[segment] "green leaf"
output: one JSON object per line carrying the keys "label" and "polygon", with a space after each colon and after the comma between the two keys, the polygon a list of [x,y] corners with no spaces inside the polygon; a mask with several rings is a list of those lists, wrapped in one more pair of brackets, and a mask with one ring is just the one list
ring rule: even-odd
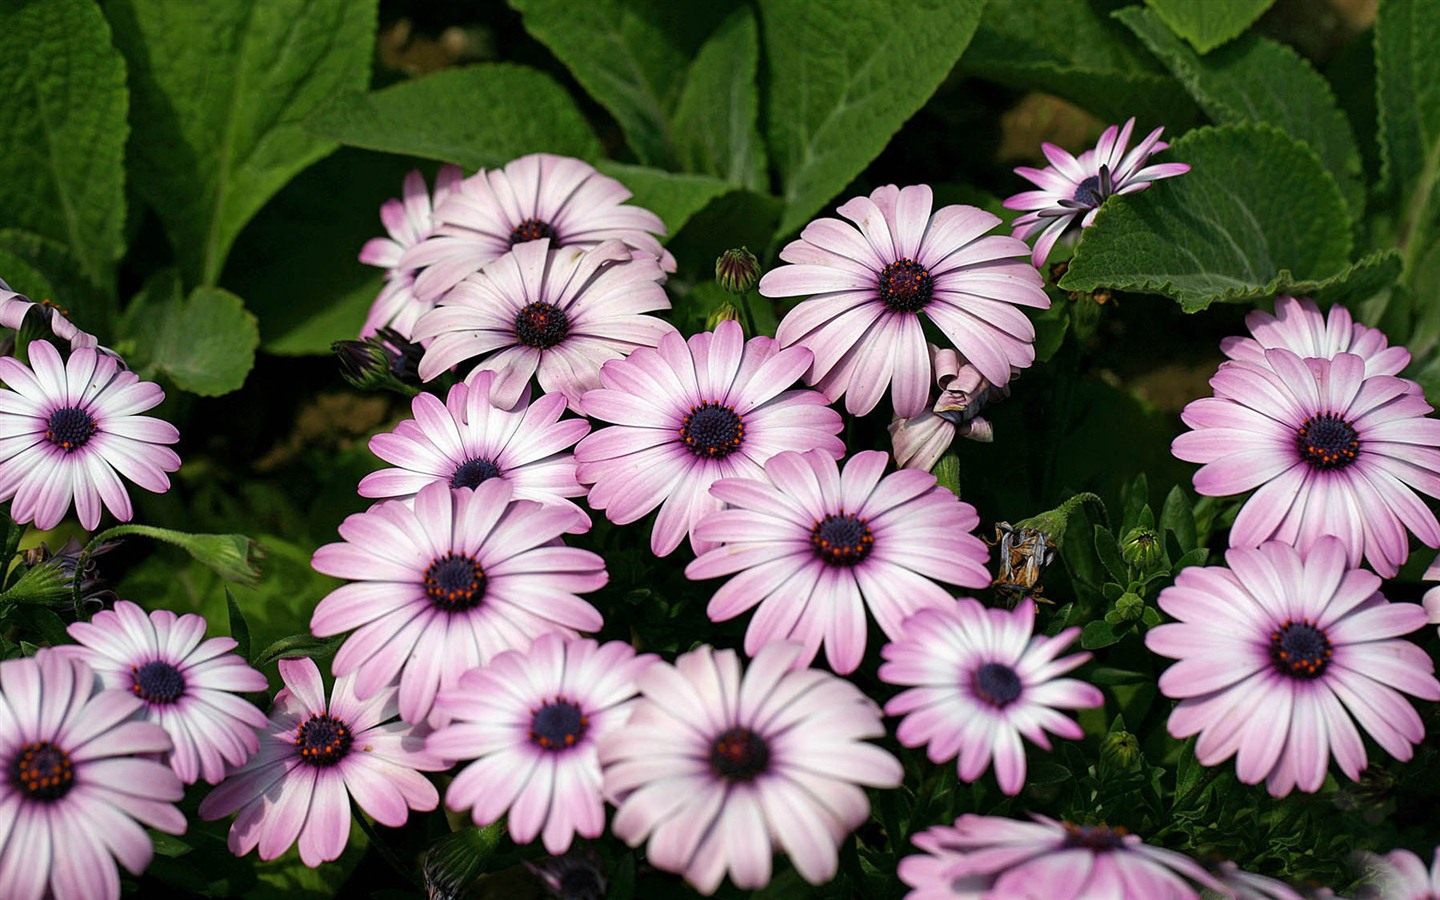
{"label": "green leaf", "polygon": [[1086,230],[1060,286],[1067,290],[1091,291],[1100,287],[1173,296],[1187,313],[1197,311],[1216,301],[1247,301],[1284,292],[1299,293],[1345,271],[1352,239],[1341,191],[1313,151],[1270,126],[1251,124],[1201,128],[1177,140],[1169,157],[1191,164],[1190,173],[1156,184],[1145,192],[1108,198],[1092,226]]}
{"label": "green leaf", "polygon": [[1137,49],[1122,28],[1094,11],[1089,2],[1054,2],[1050,0],[989,0],[972,44],[960,62],[962,72],[1021,89],[1048,92],[1077,104],[1111,122],[1121,122],[1135,115],[1146,128],[1164,124],[1177,131],[1196,120],[1197,111],[1177,84],[1160,69],[1149,55]]}
{"label": "green leaf", "polygon": [[5,261],[0,271],[12,288],[38,301],[48,299],[62,310],[80,329],[102,335],[109,330],[111,311],[106,297],[101,290],[86,280],[78,261],[63,243],[30,232],[17,229],[0,229],[0,253]]}
{"label": "green leaf", "polygon": [[769,78],[768,136],[783,187],[785,206],[778,233],[786,235],[804,224],[874,159],[908,118],[928,100],[964,52],[979,21],[984,0],[916,0],[899,13],[889,0],[760,0]]}
{"label": "green leaf", "polygon": [[[1097,620],[1089,623],[1083,628],[1081,636],[1081,647],[1088,650],[1104,648],[1119,642],[1123,635],[1116,633],[1113,627],[1109,622],[1102,620]],[[1128,624],[1125,631],[1129,630]]]}
{"label": "green leaf", "polygon": [[1115,536],[1107,529],[1099,525],[1094,525],[1094,545],[1098,558],[1115,581],[1123,584],[1128,581],[1128,567],[1124,562],[1119,550]]}
{"label": "green leaf", "polygon": [[293,176],[334,150],[334,143],[311,135],[300,124],[307,115],[335,94],[364,89],[369,79],[376,21],[376,0],[300,4],[278,0],[115,0],[106,4],[118,45],[129,61],[133,132],[128,155],[135,191],[157,212],[189,282],[215,285],[231,245],[245,223]]}
{"label": "green leaf", "polygon": [[1161,530],[1169,531],[1174,534],[1182,551],[1187,552],[1197,546],[1198,539],[1193,507],[1188,494],[1182,486],[1176,485],[1169,493],[1164,502],[1160,519]]}
{"label": "green leaf", "polygon": [[231,590],[227,586],[225,593],[231,637],[237,642],[236,652],[243,658],[249,661],[251,654],[251,642],[249,628],[243,613],[235,599]]}
{"label": "green leaf", "polygon": [[465,826],[436,840],[425,853],[422,865],[427,893],[436,897],[465,897],[478,876],[484,873],[506,834],[506,824],[503,820],[484,827]]}
{"label": "green leaf", "polygon": [[259,579],[260,573],[256,563],[263,554],[254,541],[242,534],[194,534],[145,525],[131,524],[113,527],[94,536],[89,546],[97,546],[104,541],[127,536],[142,536],[179,547],[227,581],[253,586]]}
{"label": "green leaf", "polygon": [[1177,573],[1181,570],[1188,567],[1198,565],[1203,565],[1207,562],[1209,555],[1209,549],[1202,547],[1198,547],[1184,553],[1175,563],[1172,568],[1172,571]]}
{"label": "green leaf", "polygon": [[345,634],[327,638],[318,638],[306,632],[283,637],[272,643],[259,653],[251,664],[258,668],[263,668],[281,659],[320,658],[326,657],[334,653],[345,638]]}
{"label": "green leaf", "polygon": [[1276,0],[1145,0],[1171,30],[1188,41],[1199,53],[1204,54],[1240,35],[1273,4]]}
{"label": "green leaf", "polygon": [[674,173],[656,169],[601,160],[596,166],[600,171],[618,180],[633,193],[633,198],[629,202],[655,212],[665,224],[669,235],[675,235],[696,214],[717,198],[736,189],[735,185],[707,176]]}
{"label": "green leaf", "polygon": [[525,29],[554,53],[586,91],[616,119],[637,159],[648,165],[671,166],[675,161],[675,138],[669,120],[684,82],[683,75],[696,51],[727,11],[721,4],[684,4],[655,0],[587,0],[581,4],[565,0],[509,0],[521,14]]}
{"label": "green leaf", "polygon": [[1341,188],[1352,216],[1358,218],[1364,209],[1365,197],[1360,157],[1351,126],[1338,105],[1328,82],[1291,48],[1259,35],[1245,35],[1230,45],[1202,58],[1173,34],[1154,12],[1131,6],[1114,13],[1134,33],[1186,88],[1202,109],[1217,124],[1261,122],[1273,125],[1314,149]]}
{"label": "green leaf", "polygon": [[124,154],[128,124],[125,62],[112,45],[110,30],[98,6],[88,0],[37,0],[0,4],[0,57],[5,63],[5,87],[0,92],[0,204],[5,225],[23,228],[64,244],[79,263],[81,273],[97,287],[109,288],[114,264],[125,248],[122,233],[125,219]]}
{"label": "green leaf", "polygon": [[347,145],[455,163],[469,169],[500,166],[512,159],[538,150],[592,159],[600,155],[601,146],[566,90],[547,75],[535,69],[511,64],[493,63],[446,70],[370,93],[353,93],[340,96],[311,115],[304,125],[311,134]]}
{"label": "green leaf", "polygon": [[1440,19],[1428,3],[1388,2],[1381,5],[1375,29],[1376,80],[1382,192],[1396,201],[1402,210],[1396,241],[1405,250],[1407,279],[1424,251],[1437,213],[1436,183],[1440,180],[1440,57],[1434,50],[1440,42]]}
{"label": "green leaf", "polygon": [[759,100],[756,79],[759,56],[759,37],[754,15],[747,6],[728,17],[700,50],[689,71],[674,114],[674,130],[679,165],[686,170],[708,174],[756,190],[765,190],[768,181],[764,146],[757,127]]}
{"label": "green leaf", "polygon": [[162,371],[181,389],[203,396],[216,396],[240,389],[254,364],[254,356],[260,340],[256,318],[246,310],[240,298],[220,288],[196,287],[186,299],[180,297],[178,276],[171,269],[156,276],[132,302],[121,322],[121,333],[133,343],[137,369],[147,377]]}

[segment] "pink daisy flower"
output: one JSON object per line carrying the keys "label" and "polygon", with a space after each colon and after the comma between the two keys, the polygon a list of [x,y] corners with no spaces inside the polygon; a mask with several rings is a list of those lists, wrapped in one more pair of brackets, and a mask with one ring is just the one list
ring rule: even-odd
{"label": "pink daisy flower", "polygon": [[1338,304],[1330,307],[1328,315],[1321,313],[1314,300],[1283,295],[1276,298],[1274,315],[1256,309],[1247,314],[1245,323],[1254,337],[1234,336],[1221,339],[1221,350],[1231,359],[1267,366],[1265,351],[1277,347],[1288,350],[1303,359],[1316,358],[1332,359],[1339,353],[1352,353],[1365,361],[1365,375],[1399,375],[1412,360],[1409,351],[1401,346],[1390,346],[1384,332],[1354,321],[1348,310]]}
{"label": "pink daisy flower", "polygon": [[951,348],[942,349],[930,345],[938,397],[932,407],[911,418],[894,418],[888,429],[892,440],[893,455],[898,466],[929,471],[951,445],[957,436],[984,443],[993,441],[993,429],[989,422],[979,415],[986,405],[1009,395],[1009,386],[996,387]]}
{"label": "pink daisy flower", "polygon": [[135,414],[158,405],[165,397],[160,387],[120,368],[116,360],[89,348],[75,349],[66,362],[49,342],[37,339],[27,346],[32,369],[10,357],[0,358],[0,379],[8,388],[0,390],[0,501],[13,499],[11,513],[18,523],[33,523],[38,530],[52,529],[66,515],[73,499],[79,522],[90,532],[99,524],[102,503],[118,520],[129,521],[134,510],[117,473],[153,492],[162,493],[171,487],[167,473],[179,469],[180,458],[165,445],[179,441],[178,431],[168,422]]}
{"label": "pink daisy flower", "polygon": [[702,894],[713,894],[728,870],[737,888],[756,889],[770,882],[772,849],[779,845],[805,880],[818,885],[835,877],[838,845],[869,816],[869,804],[861,785],[888,789],[900,785],[903,769],[892,755],[862,739],[884,736],[879,709],[850,683],[822,671],[800,669],[804,656],[798,644],[771,644],[756,654],[743,676],[737,653],[703,646],[679,657],[674,666],[656,662],[637,677],[641,695],[626,726],[599,738],[605,793],[618,805],[611,830],[633,847],[648,839],[647,860],[661,870],[680,873]]}
{"label": "pink daisy flower", "polygon": [[212,785],[222,780],[227,765],[240,766],[260,747],[256,729],[265,727],[266,715],[237,693],[266,690],[267,679],[233,652],[237,642],[226,636],[203,641],[207,622],[199,615],[178,615],[166,609],[146,613],[136,604],[121,599],[112,610],[99,611],[90,621],[71,624],[67,631],[81,646],[58,648],[57,652],[73,653],[90,665],[105,687],[130,692],[142,701],[144,717],[164,728],[175,744],[165,760],[186,785],[202,777]]}
{"label": "pink daisy flower", "polygon": [[496,656],[488,665],[467,671],[454,688],[442,691],[437,702],[452,722],[426,739],[429,750],[450,759],[477,760],[458,773],[446,793],[446,805],[459,812],[470,808],[476,825],[490,825],[508,812],[507,826],[516,843],[529,843],[542,833],[546,850],[553,855],[566,852],[575,835],[594,839],[605,831],[605,812],[596,742],[625,725],[636,691],[635,678],[658,658],[652,654],[637,655],[630,645],[617,640],[601,645],[587,639],[569,641],[558,633],[539,636],[526,652],[509,651]]}
{"label": "pink daisy flower", "polygon": [[1187,568],[1159,596],[1158,605],[1178,622],[1153,627],[1145,637],[1149,650],[1181,661],[1164,672],[1158,686],[1165,695],[1182,701],[1169,716],[1169,732],[1179,739],[1199,734],[1195,755],[1203,765],[1214,766],[1235,755],[1238,780],[1251,785],[1264,779],[1272,796],[1285,796],[1295,787],[1314,793],[1323,783],[1331,754],[1348,777],[1357,780],[1368,761],[1357,723],[1387,752],[1403,761],[1411,759],[1412,745],[1424,737],[1424,725],[1400,692],[1428,700],[1440,700],[1440,687],[1427,654],[1413,643],[1395,639],[1425,625],[1425,614],[1417,604],[1388,603],[1378,592],[1381,580],[1370,572],[1349,567],[1342,542],[1324,537],[1303,554],[1285,543],[1269,542],[1256,549],[1231,549],[1225,554],[1228,567]]}
{"label": "pink daisy flower", "polygon": [[1078,825],[1032,814],[1030,822],[966,813],[949,826],[934,826],[912,839],[926,853],[907,857],[899,862],[899,878],[913,889],[906,900],[952,900],[956,898],[1012,898],[1016,900],[1089,900],[1093,898],[1173,898],[1199,898],[1197,885],[1228,895],[1228,891],[1193,860],[1177,852],[1149,845],[1124,829],[1097,825]]}
{"label": "pink daisy flower", "polygon": [[1006,209],[1029,211],[1012,222],[1014,238],[1025,240],[1036,238],[1031,262],[1037,268],[1043,265],[1056,241],[1078,222],[1080,228],[1090,227],[1104,199],[1112,195],[1144,191],[1153,181],[1186,173],[1191,167],[1183,162],[1146,165],[1151,156],[1167,148],[1168,144],[1159,140],[1163,127],[1154,130],[1132,150],[1126,153],[1135,121],[1132,116],[1123,127],[1111,126],[1104,131],[1094,149],[1085,151],[1078,158],[1051,143],[1042,143],[1042,149],[1051,166],[1042,170],[1026,167],[1015,168],[1014,172],[1040,188],[1011,196],[1002,203]]}
{"label": "pink daisy flower", "polygon": [[564,395],[548,394],[530,403],[527,388],[513,409],[500,409],[489,400],[495,372],[478,371],[469,383],[452,386],[445,402],[428,393],[420,393],[411,401],[414,419],[401,422],[393,431],[373,436],[369,446],[377,457],[396,466],[371,473],[362,479],[357,490],[362,497],[411,499],[425,485],[440,482],[455,488],[474,488],[494,477],[511,482],[514,497],[572,509],[579,531],[590,528],[589,515],[567,498],[585,495],[586,490],[576,479],[576,463],[570,448],[590,431],[590,423],[583,419],[560,419],[567,406]]}
{"label": "pink daisy flower", "polygon": [[17,330],[23,326],[26,316],[38,308],[46,318],[50,329],[56,338],[68,343],[71,350],[87,347],[96,349],[103,354],[115,356],[114,352],[98,346],[98,340],[95,336],[81,330],[71,322],[66,312],[48,301],[35,303],[26,296],[13,291],[0,278],[0,325]]}
{"label": "pink daisy flower", "polygon": [[404,181],[403,199],[390,199],[381,206],[380,217],[389,236],[369,240],[360,251],[359,259],[362,263],[387,269],[385,286],[372,305],[359,337],[363,339],[388,326],[408,339],[415,323],[422,314],[434,308],[434,296],[421,301],[415,294],[415,284],[419,267],[401,262],[407,252],[435,233],[437,224],[432,213],[455,191],[464,176],[459,166],[445,165],[437,173],[433,198],[427,189],[424,178],[418,170],[409,171]]}
{"label": "pink daisy flower", "polygon": [[142,702],[127,693],[101,690],[91,670],[81,660],[42,650],[36,657],[0,662],[0,763],[6,776],[0,779],[0,896],[10,900],[113,900],[121,895],[116,861],[137,876],[149,865],[154,850],[145,826],[176,835],[185,831],[185,817],[173,804],[182,799],[183,786],[170,767],[145,755],[168,752],[172,742],[161,727],[137,718]]}
{"label": "pink daisy flower", "polygon": [[1181,417],[1194,430],[1175,438],[1171,450],[1179,459],[1205,464],[1194,476],[1194,488],[1203,495],[1226,496],[1257,489],[1240,510],[1230,533],[1231,546],[1253,547],[1273,538],[1306,549],[1328,534],[1341,538],[1354,566],[1364,559],[1382,576],[1393,577],[1409,555],[1407,528],[1429,547],[1440,546],[1440,524],[1415,491],[1440,497],[1440,420],[1425,418],[1432,409],[1406,380],[1389,376],[1365,376],[1365,361],[1354,353],[1304,360],[1283,347],[1265,350],[1265,364],[1225,361],[1210,382],[1215,396],[1191,402]]}
{"label": "pink daisy flower", "polygon": [[512,498],[512,484],[496,477],[469,491],[438,483],[421,488],[412,504],[392,500],[345,519],[338,530],[344,541],[318,548],[311,563],[317,571],[352,581],[323,597],[312,616],[311,631],[321,638],[355,630],[338,651],[331,668],[337,676],[355,675],[357,696],[367,699],[399,678],[399,709],[406,722],[444,725],[443,711],[432,709],[438,691],[456,686],[465,670],[485,664],[504,650],[523,650],[539,635],[555,630],[569,637],[602,627],[602,615],[575,594],[597,590],[608,581],[602,558],[590,551],[563,546],[558,539],[575,525],[573,510]]}
{"label": "pink daisy flower", "polygon": [[575,453],[580,481],[593,484],[587,502],[614,522],[628,525],[660,506],[650,545],[657,557],[670,554],[688,534],[694,551],[701,554],[716,545],[695,538],[697,524],[725,504],[707,492],[720,477],[763,477],[763,462],[779,451],[818,448],[836,459],[844,454],[839,413],[829,408],[824,395],[812,390],[787,390],[810,364],[811,353],[798,347],[782,350],[774,339],[758,336],[746,342],[738,322],[727,321],[685,340],[677,332],[663,337],[655,350],[641,348],[627,359],[606,364],[599,375],[603,387],[585,394],[586,414],[615,424],[582,440]]}
{"label": "pink daisy flower", "polygon": [[809,665],[824,642],[828,664],[841,675],[855,671],[866,648],[866,606],[889,639],[901,638],[903,620],[922,608],[954,605],[954,598],[935,581],[975,588],[989,586],[988,549],[972,532],[979,522],[974,508],[937,485],[934,475],[912,469],[884,475],[888,455],[879,451],[858,452],[847,461],[843,475],[828,452],[815,450],[777,454],[764,464],[764,480],[745,478],[722,479],[713,485],[710,493],[732,507],[710,515],[697,527],[697,538],[724,545],[701,555],[686,568],[687,578],[702,579],[740,573],[715,592],[706,611],[713,621],[725,621],[759,605],[746,633],[745,651],[752,656],[771,641],[796,640],[805,646],[799,663]]}
{"label": "pink daisy flower", "polygon": [[633,195],[618,181],[602,174],[581,160],[537,152],[509,162],[502,170],[481,170],[462,182],[442,201],[435,203],[434,219],[440,226],[432,235],[403,254],[401,265],[420,270],[414,289],[418,299],[431,302],[519,244],[546,238],[556,247],[590,248],[609,240],[619,240],[636,253],[656,258],[666,273],[675,271],[675,261],[655,236],[665,236],[665,227],[657,215],[640,207],[624,204]]}
{"label": "pink daisy flower", "polygon": [[920,414],[928,404],[932,372],[921,315],[933,322],[963,356],[996,386],[1008,383],[1012,370],[1026,368],[1034,361],[1034,327],[1019,307],[1048,308],[1050,304],[1038,272],[1015,257],[1025,257],[1028,247],[1013,238],[987,235],[1001,220],[972,206],[947,206],[932,214],[933,200],[930,186],[884,186],[837,209],[852,225],[830,217],[814,220],[779,254],[788,264],[765,274],[758,288],[767,297],[809,296],[783,317],[776,335],[782,346],[803,345],[815,354],[807,379],[834,401],[844,394],[848,412],[861,416],[874,408],[891,383],[894,414],[906,419]]}
{"label": "pink daisy flower", "polygon": [[643,313],[671,308],[662,284],[664,275],[653,257],[634,255],[619,241],[609,241],[588,250],[577,248],[552,249],[548,239],[523,243],[456,287],[414,327],[414,339],[430,342],[418,368],[421,379],[427,382],[454,365],[479,356],[476,369],[496,371],[490,399],[501,408],[513,408],[534,375],[545,393],[560,392],[577,411],[584,391],[600,386],[599,369],[608,360],[622,358],[639,347],[653,347],[666,334],[676,331],[670,323]]}
{"label": "pink daisy flower", "polygon": [[1440,846],[1433,853],[1433,861],[1428,870],[1420,857],[1408,850],[1398,849],[1381,856],[1369,853],[1360,855],[1368,870],[1363,897],[1381,900],[1432,900],[1440,895]]}
{"label": "pink daisy flower", "polygon": [[423,732],[394,719],[397,709],[395,688],[383,689],[365,701],[355,695],[353,676],[337,678],[328,702],[319,671],[312,659],[280,659],[279,670],[285,686],[276,696],[258,755],[236,770],[199,805],[199,816],[208,822],[239,812],[229,831],[228,848],[239,857],[258,847],[261,860],[276,859],[298,840],[301,860],[312,868],[339,857],[347,844],[351,823],[350,797],[375,821],[393,828],[406,822],[409,810],[426,811],[436,808],[439,798],[435,787],[420,772],[445,770],[450,764],[425,749]]}
{"label": "pink daisy flower", "polygon": [[1013,610],[989,609],[967,597],[952,605],[923,609],[905,621],[903,637],[883,647],[879,679],[895,685],[912,686],[886,703],[885,714],[904,717],[897,729],[897,738],[906,748],[927,745],[928,758],[937,764],[956,758],[959,777],[969,783],[979,778],[994,760],[997,779],[1004,794],[1016,795],[1025,783],[1026,761],[1021,736],[1049,751],[1048,732],[1073,741],[1084,737],[1079,724],[1056,709],[1093,708],[1104,703],[1100,690],[1084,682],[1057,677],[1089,661],[1089,652],[1056,658],[1079,634],[1080,628],[1070,628],[1053,637],[1032,636],[1036,609],[1029,597]]}

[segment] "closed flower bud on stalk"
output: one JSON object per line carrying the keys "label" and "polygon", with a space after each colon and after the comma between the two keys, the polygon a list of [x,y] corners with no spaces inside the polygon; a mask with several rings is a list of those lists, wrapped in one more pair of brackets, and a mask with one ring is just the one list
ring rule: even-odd
{"label": "closed flower bud on stalk", "polygon": [[1134,528],[1126,534],[1121,544],[1121,555],[1125,562],[1140,569],[1148,569],[1160,563],[1164,557],[1163,541],[1155,530],[1147,528]]}
{"label": "closed flower bud on stalk", "polygon": [[760,278],[761,268],[758,259],[744,247],[724,251],[716,261],[715,276],[717,284],[727,292],[737,296],[742,296],[755,288]]}
{"label": "closed flower bud on stalk", "polygon": [[390,390],[408,396],[415,396],[419,382],[417,370],[423,351],[421,345],[408,340],[392,329],[382,328],[375,334],[365,339],[334,342],[332,349],[338,356],[342,375],[348,383],[359,390],[370,391]]}
{"label": "closed flower bud on stalk", "polygon": [[720,304],[707,318],[705,327],[706,331],[712,331],[721,323],[727,321],[741,321],[740,309],[728,301]]}
{"label": "closed flower bud on stalk", "polygon": [[1128,769],[1141,759],[1141,749],[1137,736],[1123,729],[1112,732],[1105,737],[1101,745],[1101,758],[1104,763],[1116,769]]}

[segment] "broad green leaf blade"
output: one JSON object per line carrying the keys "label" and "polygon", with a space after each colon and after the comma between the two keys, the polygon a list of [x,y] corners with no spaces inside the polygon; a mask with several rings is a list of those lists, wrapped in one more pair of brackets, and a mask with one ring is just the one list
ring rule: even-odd
{"label": "broad green leaf blade", "polygon": [[37,301],[48,300],[61,309],[81,329],[100,335],[104,344],[109,336],[109,305],[100,290],[86,279],[83,268],[63,243],[25,231],[7,228],[0,231],[0,274],[13,289]]}
{"label": "broad green leaf blade", "polygon": [[1175,133],[1193,123],[1199,114],[1185,94],[1148,54],[1135,48],[1124,29],[1081,0],[1054,3],[1049,0],[989,0],[972,43],[959,64],[962,72],[1017,88],[1051,93],[1077,104],[1114,124],[1136,116],[1144,128],[1166,125]]}
{"label": "broad green leaf blade", "polygon": [[1190,173],[1154,184],[1147,192],[1111,197],[1083,236],[1060,287],[1087,292],[1102,287],[1172,296],[1190,313],[1217,301],[1247,301],[1321,282],[1345,270],[1351,246],[1350,228],[1341,191],[1312,150],[1265,124],[1201,128],[1182,137],[1165,156],[1191,164]]}
{"label": "broad green leaf blade", "polygon": [[375,92],[342,95],[310,116],[305,127],[314,135],[349,145],[455,163],[469,169],[500,166],[516,157],[540,150],[590,159],[599,156],[601,146],[568,93],[549,76],[530,67],[498,63],[442,71]]}
{"label": "broad green leaf blade", "polygon": [[197,287],[187,298],[182,298],[178,279],[173,271],[156,276],[132,302],[121,324],[121,334],[133,347],[138,370],[147,376],[162,371],[181,389],[204,396],[217,396],[239,389],[254,364],[254,356],[259,343],[259,330],[255,317],[245,309],[242,299],[220,288]]}
{"label": "broad green leaf blade", "polygon": [[113,264],[125,250],[122,231],[125,218],[124,151],[128,129],[125,61],[112,45],[110,29],[96,4],[87,0],[38,0],[0,4],[0,59],[5,63],[4,87],[0,91],[0,206],[5,226],[22,228],[63,244],[79,263],[82,274],[96,286],[110,292]]}
{"label": "broad green leaf blade", "polygon": [[411,168],[419,168],[431,188],[439,166],[433,162],[345,147],[305,171],[276,195],[239,236],[225,268],[223,280],[258,318],[263,352],[280,355],[329,355],[333,341],[355,339],[382,284],[383,270],[359,262],[356,255],[367,240],[385,234],[377,211],[386,200],[401,196],[404,177]]}
{"label": "broad green leaf blade", "polygon": [[686,170],[712,175],[754,190],[768,189],[764,146],[757,127],[759,100],[756,79],[759,57],[759,36],[754,14],[744,7],[726,19],[699,52],[689,72],[675,111],[674,126],[679,165]]}
{"label": "broad green leaf blade", "polygon": [[674,167],[676,141],[669,121],[693,54],[727,12],[719,3],[677,3],[666,0],[510,0],[510,5],[520,12],[525,29],[554,53],[586,91],[617,120],[638,160],[648,165]]}
{"label": "broad green leaf blade", "polygon": [[251,642],[248,624],[243,613],[235,599],[231,590],[226,586],[225,593],[231,637],[237,642],[236,651],[243,659],[248,661],[251,656]]}
{"label": "broad green leaf blade", "polygon": [[655,212],[665,224],[668,236],[676,234],[690,218],[716,198],[737,189],[735,185],[706,176],[681,174],[601,160],[597,168],[603,173],[618,180],[633,193],[633,198],[629,202]]}
{"label": "broad green leaf blade", "polygon": [[138,524],[128,524],[113,527],[94,536],[87,547],[93,549],[105,541],[128,536],[146,537],[182,548],[197,561],[228,581],[253,586],[259,579],[258,559],[263,555],[254,541],[243,534],[197,534]]}
{"label": "broad green leaf blade", "polygon": [[783,187],[784,210],[778,233],[785,236],[803,225],[871,162],[910,116],[929,99],[967,47],[979,21],[984,0],[914,0],[900,9],[887,0],[760,0],[769,75],[768,136]]}
{"label": "broad green leaf blade", "polygon": [[1145,0],[1147,6],[1153,9],[1173,32],[1186,40],[1199,52],[1204,54],[1240,35],[1273,4],[1276,0]]}
{"label": "broad green leaf blade", "polygon": [[1169,70],[1217,125],[1261,122],[1273,125],[1313,148],[1341,188],[1351,215],[1357,219],[1364,210],[1365,192],[1361,177],[1361,160],[1351,126],[1339,107],[1327,81],[1291,48],[1257,35],[1244,35],[1232,43],[1202,58],[1170,31],[1154,12],[1130,6],[1115,13],[1115,17],[1129,27]]}
{"label": "broad green leaf blade", "polygon": [[293,176],[334,150],[335,144],[305,132],[300,122],[334,94],[362,90],[369,80],[376,16],[375,0],[301,4],[290,0],[116,0],[105,5],[119,46],[129,62],[133,109],[129,162],[136,192],[156,211],[167,232],[188,282],[215,285],[232,243],[246,222]]}
{"label": "broad green leaf blade", "polygon": [[1402,2],[1382,3],[1375,30],[1378,123],[1382,168],[1380,189],[1403,209],[1398,228],[1397,241],[1405,252],[1407,279],[1425,250],[1437,212],[1436,185],[1440,177],[1440,52],[1440,17],[1431,3]]}

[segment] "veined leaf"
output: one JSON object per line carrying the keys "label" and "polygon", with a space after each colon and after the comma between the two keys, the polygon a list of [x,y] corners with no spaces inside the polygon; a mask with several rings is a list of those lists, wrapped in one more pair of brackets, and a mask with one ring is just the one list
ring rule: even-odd
{"label": "veined leaf", "polygon": [[1239,36],[1273,4],[1276,0],[1145,0],[1146,4],[1153,9],[1173,32],[1186,40],[1199,52],[1204,54]]}
{"label": "veined leaf", "polygon": [[759,100],[756,79],[759,56],[758,28],[753,14],[747,7],[733,12],[702,47],[688,73],[673,119],[679,162],[684,170],[712,175],[754,190],[767,190],[766,154],[757,126]]}

